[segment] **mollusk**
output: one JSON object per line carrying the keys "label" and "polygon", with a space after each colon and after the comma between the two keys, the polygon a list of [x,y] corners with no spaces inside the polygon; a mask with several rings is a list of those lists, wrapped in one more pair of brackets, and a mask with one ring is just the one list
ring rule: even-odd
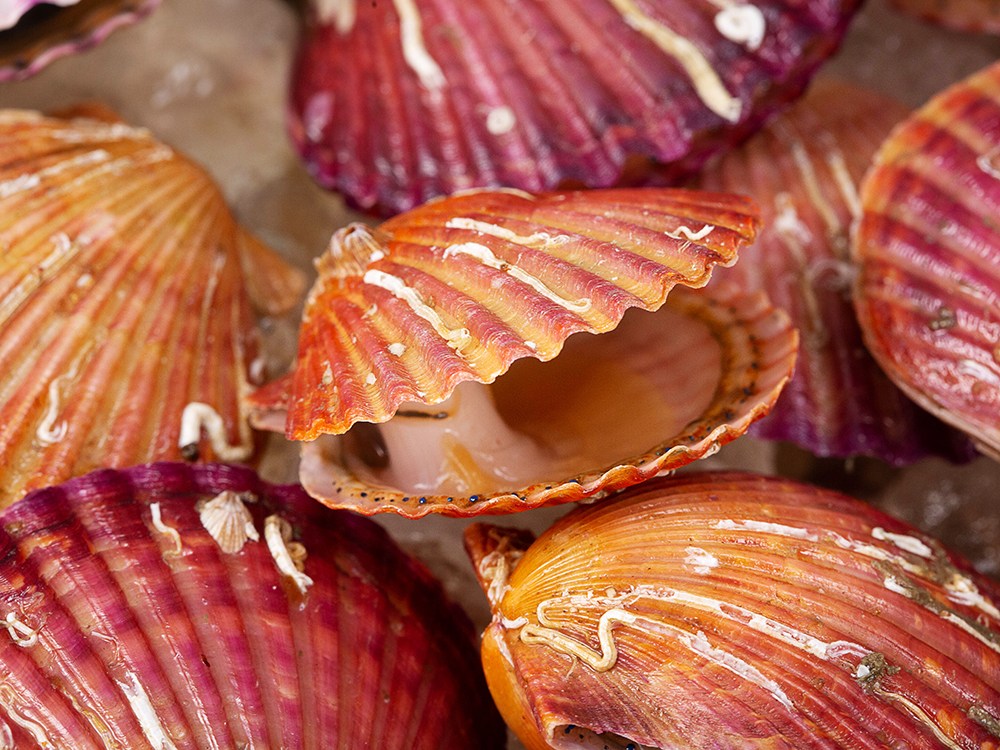
{"label": "mollusk", "polygon": [[373,3],[350,0],[311,0],[293,77],[290,108],[292,137],[314,176],[325,186],[341,191],[356,205],[395,213],[437,196],[468,188],[501,185],[535,191],[553,189],[569,181],[599,188],[617,183],[629,155],[647,156],[676,166],[678,172],[695,170],[709,154],[755,130],[779,105],[797,96],[817,66],[835,49],[858,2],[842,0],[792,4],[758,0],[522,0],[516,3],[407,0]]}
{"label": "mollusk", "polygon": [[[386,222],[374,231],[358,225],[339,231],[320,264],[320,277],[307,302],[296,369],[291,379],[254,395],[261,427],[287,409],[287,435],[305,441],[300,477],[308,492],[328,504],[368,513],[391,511],[414,517],[434,512],[456,515],[505,512],[598,496],[709,454],[739,435],[772,404],[793,367],[796,337],[786,318],[765,299],[727,287],[699,295],[674,285],[704,286],[715,263],[733,263],[738,245],[752,238],[757,224],[747,201],[731,196],[676,190],[635,189],[530,195],[517,192],[478,192],[437,201]],[[567,338],[575,332],[603,333],[619,326],[612,336]],[[667,303],[659,314],[625,313],[632,306],[654,311]],[[517,359],[529,358],[500,378]]]}
{"label": "mollusk", "polygon": [[896,464],[909,463],[932,451],[948,452],[947,429],[920,409],[892,384],[865,349],[851,299],[855,270],[850,254],[850,228],[861,212],[858,186],[881,142],[908,111],[887,97],[836,81],[818,80],[806,96],[740,148],[726,154],[701,173],[694,184],[703,189],[751,194],[761,207],[763,227],[755,243],[744,250],[739,263],[721,280],[765,291],[774,303],[788,312],[802,335],[796,372],[771,414],[752,427],[754,434],[770,439],[793,441],[819,456],[872,455]]}
{"label": "mollusk", "polygon": [[655,480],[602,503],[576,509],[531,544],[524,532],[476,524],[466,531],[466,545],[495,614],[481,646],[488,683],[504,717],[529,749],[594,747],[615,748],[997,748],[1000,740],[1000,592],[995,583],[974,573],[932,539],[852,498],[785,480],[742,474],[717,474]]}
{"label": "mollusk", "polygon": [[[154,10],[161,0],[14,0],[10,7],[0,8],[0,82],[28,78],[58,58],[83,51],[101,42],[115,30],[140,20]],[[33,13],[25,16],[33,8]]]}
{"label": "mollusk", "polygon": [[[472,626],[423,566],[402,552],[378,526],[358,516],[324,510],[295,486],[269,486],[244,467],[160,463],[120,471],[104,470],[35,492],[0,514],[0,605],[7,633],[0,642],[3,688],[0,692],[0,731],[17,749],[128,747],[132,749],[372,747],[386,750],[503,748],[504,733],[475,658]],[[221,499],[246,527],[246,543],[234,550],[204,524],[204,506]]]}
{"label": "mollusk", "polygon": [[271,312],[293,305],[302,279],[235,223],[215,185],[201,169],[155,139],[147,131],[104,118],[51,119],[25,110],[0,112],[0,362],[0,465],[4,469],[0,506],[15,501],[28,489],[51,484],[92,469],[203,454],[237,461],[249,457],[252,445],[242,400],[248,389],[248,369],[255,355],[256,331],[241,267],[262,269],[267,274],[248,287],[261,297],[258,306]]}
{"label": "mollusk", "polygon": [[898,127],[882,146],[860,192],[863,212],[853,247],[860,267],[855,303],[868,348],[895,383],[921,405],[946,422],[967,431],[983,452],[1000,455],[1000,256],[1000,158],[1000,67],[998,63],[942,92]]}

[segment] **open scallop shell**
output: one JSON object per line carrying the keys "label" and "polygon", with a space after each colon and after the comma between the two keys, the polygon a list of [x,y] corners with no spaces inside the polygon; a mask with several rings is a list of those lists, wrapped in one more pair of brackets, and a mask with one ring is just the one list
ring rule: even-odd
{"label": "open scallop shell", "polygon": [[860,268],[856,297],[857,311],[868,348],[898,386],[937,417],[965,431],[986,451],[1000,456],[1000,254],[1000,88],[1000,67],[997,63],[938,95],[901,125],[884,144],[862,187],[863,214],[856,237],[855,251]]}
{"label": "open scallop shell", "polygon": [[[54,6],[34,0],[15,0],[10,15],[0,15],[0,82],[26,78],[36,73],[56,59],[85,50],[101,42],[117,29],[142,19],[159,5],[160,0],[51,0]],[[3,21],[13,21],[10,27],[3,27]],[[29,10],[33,11],[22,17]]]}
{"label": "open scallop shell", "polygon": [[[707,295],[683,294],[676,284],[705,285],[715,263],[733,263],[737,247],[753,237],[756,222],[742,198],[689,191],[640,189],[546,194],[483,192],[446,199],[393,219],[373,231],[357,226],[341,231],[320,263],[321,276],[307,303],[298,363],[292,378],[255,395],[259,425],[272,424],[286,408],[288,436],[304,440],[301,481],[311,494],[329,504],[368,513],[391,511],[407,515],[499,513],[598,496],[712,453],[766,413],[793,368],[796,337],[786,318],[763,298],[725,287]],[[611,336],[566,338],[577,332],[601,333],[616,328],[630,306],[653,310],[668,307],[653,317],[635,310]],[[358,419],[386,425],[358,424],[341,438],[320,435],[347,431]],[[428,476],[417,479],[407,466],[423,467]],[[516,359],[529,358],[500,378]]]}
{"label": "open scallop shell", "polygon": [[[5,687],[0,693],[0,734],[9,740],[5,747],[85,750],[109,747],[157,750],[207,748],[379,748],[385,750],[503,748],[505,734],[487,693],[475,656],[472,626],[423,566],[403,553],[378,526],[355,515],[324,510],[296,487],[265,485],[248,469],[218,465],[156,464],[119,471],[105,470],[33,493],[0,515],[0,624],[7,630],[0,642]],[[228,495],[255,533],[238,551],[227,551],[205,526],[198,507]]]}
{"label": "open scallop shell", "polygon": [[950,451],[949,431],[924,412],[892,384],[865,349],[851,299],[855,269],[850,256],[850,228],[861,212],[857,188],[880,144],[908,110],[887,97],[846,84],[822,80],[815,83],[807,96],[741,147],[725,155],[700,174],[695,184],[702,189],[749,193],[760,204],[763,228],[755,243],[742,252],[740,262],[720,280],[766,291],[771,300],[790,314],[801,335],[797,370],[771,414],[753,427],[754,434],[770,439],[793,441],[820,456],[872,455],[896,464],[909,463],[933,451]]}
{"label": "open scallop shell", "polygon": [[97,467],[121,466],[200,453],[236,461],[249,457],[252,442],[242,400],[248,389],[248,368],[255,355],[256,331],[241,267],[265,259],[269,278],[250,286],[268,299],[259,306],[272,310],[293,304],[298,276],[236,224],[216,186],[201,169],[152,137],[147,131],[103,119],[52,119],[27,111],[0,112],[0,396],[0,466],[4,467],[0,506],[15,501],[27,489],[54,483]]}
{"label": "open scallop shell", "polygon": [[466,532],[467,547],[494,610],[481,647],[488,681],[503,715],[528,748],[718,748],[989,748],[1000,740],[1000,589],[918,531],[849,497],[788,481],[742,474],[719,474],[660,479],[567,515],[531,545],[523,532],[476,524]]}
{"label": "open scallop shell", "polygon": [[817,65],[835,49],[858,2],[841,0],[793,4],[736,0],[539,0],[463,2],[459,0],[395,0],[375,3],[352,0],[312,0],[294,73],[290,104],[292,137],[319,183],[342,192],[356,205],[397,213],[436,196],[467,188],[501,185],[535,191],[553,189],[569,180],[598,188],[616,184],[630,153],[677,165],[678,171],[695,169],[708,154],[756,129],[780,104],[797,96]]}
{"label": "open scallop shell", "polygon": [[958,30],[996,34],[1000,33],[1000,6],[993,0],[891,0],[892,6],[937,24]]}

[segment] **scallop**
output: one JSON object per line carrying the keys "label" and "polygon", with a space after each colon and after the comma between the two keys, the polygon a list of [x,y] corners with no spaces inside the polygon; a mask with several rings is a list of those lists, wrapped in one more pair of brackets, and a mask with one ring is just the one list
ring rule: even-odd
{"label": "scallop", "polygon": [[1000,590],[931,538],[853,498],[782,479],[723,472],[655,480],[598,504],[577,508],[534,541],[525,532],[475,523],[466,531],[466,544],[494,612],[481,646],[488,684],[505,718],[527,748],[718,748],[994,748],[1000,739]]}
{"label": "scallop", "polygon": [[11,0],[0,7],[0,82],[27,78],[61,57],[84,51],[98,44],[117,29],[137,22],[153,11],[161,0],[40,0]]}
{"label": "scallop", "polygon": [[311,172],[323,186],[343,192],[351,203],[390,214],[409,209],[431,198],[474,187],[505,186],[540,192],[571,183],[603,188],[615,184],[632,155],[672,164],[678,173],[695,170],[709,154],[746,136],[782,105],[798,95],[816,67],[835,50],[858,3],[848,0],[788,4],[761,0],[534,0],[477,2],[412,0],[372,3],[353,0],[311,0],[294,70],[290,104],[291,135]]}
{"label": "scallop", "polygon": [[[708,455],[743,432],[769,409],[792,370],[797,338],[786,317],[762,295],[749,295],[732,286],[687,293],[683,286],[703,287],[716,264],[732,264],[738,247],[754,236],[757,222],[749,202],[733,196],[666,189],[616,190],[541,194],[481,191],[436,201],[370,229],[356,224],[338,232],[319,264],[320,277],[306,305],[296,368],[291,377],[254,394],[259,426],[285,427],[287,437],[305,442],[300,475],[306,490],[325,503],[371,513],[388,511],[416,517],[432,512],[454,515],[505,512],[598,496]],[[611,331],[611,336],[570,336]]]}
{"label": "scallop", "polygon": [[[421,564],[400,550],[380,528],[361,516],[324,510],[295,486],[267,485],[246,467],[160,463],[121,470],[103,470],[31,494],[0,514],[0,607],[7,632],[0,641],[3,687],[0,691],[0,730],[16,748],[131,748],[135,749],[368,747],[389,750],[503,749],[505,733],[477,665],[471,624]],[[240,548],[227,547],[205,522],[204,507],[221,500],[251,533]]]}
{"label": "scallop", "polygon": [[857,189],[880,144],[909,111],[889,97],[833,80],[818,80],[805,97],[740,148],[726,154],[701,173],[694,184],[704,189],[750,193],[761,207],[763,228],[755,243],[741,253],[741,261],[721,278],[749,289],[764,289],[772,300],[791,315],[802,336],[796,372],[771,414],[753,427],[753,434],[769,439],[790,440],[817,455],[845,457],[856,455],[874,456],[898,465],[912,462],[929,453],[952,454],[956,440],[942,424],[925,413],[891,383],[865,348],[851,298],[856,271],[850,252],[850,228],[862,211]]}
{"label": "scallop", "polygon": [[853,248],[860,268],[855,301],[866,344],[891,379],[914,400],[946,422],[968,432],[980,449],[996,457],[1000,452],[1000,252],[1000,158],[1000,65],[993,65],[937,95],[892,133],[880,150],[861,190],[862,216]]}
{"label": "scallop", "polygon": [[256,331],[249,294],[254,294],[259,309],[271,312],[289,308],[298,298],[303,278],[235,223],[214,183],[199,167],[152,137],[148,131],[113,120],[101,110],[88,109],[89,117],[53,118],[26,111],[0,112],[0,362],[0,466],[4,470],[0,506],[14,502],[28,489],[51,484],[99,467],[126,466],[151,460],[203,456],[235,461],[249,459],[253,446],[243,400],[250,388],[248,370],[256,355]]}

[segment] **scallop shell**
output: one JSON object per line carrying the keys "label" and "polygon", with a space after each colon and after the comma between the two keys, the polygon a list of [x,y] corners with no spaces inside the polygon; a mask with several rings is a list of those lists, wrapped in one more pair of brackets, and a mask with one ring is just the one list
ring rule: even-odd
{"label": "scallop shell", "polygon": [[[503,748],[505,735],[476,664],[472,626],[421,564],[404,554],[377,525],[351,514],[325,511],[296,487],[265,485],[248,469],[218,465],[156,464],[119,471],[103,470],[30,495],[0,515],[3,562],[0,566],[0,610],[8,632],[0,642],[4,687],[0,694],[0,727],[18,748],[263,748],[378,748],[386,750]],[[196,502],[235,492],[262,538],[226,553],[203,526]]]}
{"label": "scallop shell", "polygon": [[817,80],[807,96],[737,150],[728,153],[700,174],[695,184],[706,190],[750,193],[761,207],[763,228],[755,243],[741,253],[741,260],[722,280],[765,291],[774,303],[788,312],[802,335],[796,372],[771,414],[752,428],[755,435],[774,440],[791,440],[819,456],[871,455],[898,465],[910,463],[931,452],[951,453],[950,432],[920,409],[891,383],[865,349],[851,299],[855,269],[850,256],[850,227],[860,214],[858,186],[880,144],[907,112],[903,106],[882,95],[836,81]]}
{"label": "scallop shell", "polygon": [[994,0],[891,0],[892,5],[899,9],[928,21],[957,30],[996,34],[1000,33],[1000,8]]}
{"label": "scallop shell", "polygon": [[[0,12],[0,82],[23,79],[35,74],[52,62],[64,56],[84,51],[100,43],[117,29],[137,22],[153,11],[161,0],[48,0],[44,4],[38,0],[15,0],[9,14]],[[22,18],[27,11],[50,2],[56,4],[52,7],[42,7]]]}
{"label": "scallop shell", "polygon": [[[374,232],[357,226],[339,232],[320,264],[321,276],[307,304],[294,377],[254,395],[258,426],[274,425],[286,408],[288,436],[306,441],[300,475],[306,490],[328,504],[369,513],[389,511],[406,515],[499,513],[598,496],[709,454],[742,433],[770,407],[793,368],[796,337],[786,318],[761,296],[745,295],[730,286],[700,297],[674,288],[663,313],[628,317],[608,344],[592,337],[575,337],[556,364],[537,366],[557,356],[572,332],[605,332],[619,325],[628,308],[659,309],[675,284],[705,285],[715,263],[732,263],[737,247],[753,235],[755,223],[747,203],[734,197],[685,191],[644,189],[532,195],[484,191],[436,202],[387,222]],[[411,461],[412,444],[441,441],[444,483],[429,484],[392,474],[394,465]],[[389,429],[404,434],[386,458],[389,474],[367,456]],[[517,359],[528,357],[484,395],[458,383],[468,380],[492,383]],[[317,436],[346,430],[358,420],[384,422],[396,415],[384,428],[360,424],[340,439]],[[527,446],[523,456],[501,444],[508,429]],[[477,404],[470,419],[467,404],[481,397],[496,400],[499,414]],[[491,468],[509,454],[510,467]]]}
{"label": "scallop shell", "polygon": [[[51,484],[98,467],[121,466],[200,453],[239,460],[250,456],[252,445],[242,400],[249,388],[247,372],[256,351],[256,331],[240,268],[271,254],[235,223],[215,185],[201,169],[155,139],[145,130],[99,119],[56,119],[25,111],[0,112],[0,362],[0,466],[5,467],[0,506],[15,501],[28,489]],[[296,274],[272,257],[265,266],[271,277],[251,287],[269,296],[267,309],[287,308],[295,299]]]}
{"label": "scallop shell", "polygon": [[1000,284],[996,270],[1000,265],[1000,159],[1000,65],[993,65],[935,97],[893,132],[880,151],[862,187],[863,216],[856,235],[855,252],[860,268],[855,303],[867,346],[894,382],[917,402],[943,420],[969,433],[983,451],[1000,455]]}
{"label": "scallop shell", "polygon": [[468,188],[501,185],[535,191],[552,189],[570,181],[594,187],[612,186],[621,175],[629,155],[648,156],[691,172],[712,152],[749,134],[783,103],[797,96],[819,63],[834,51],[858,2],[846,0],[791,4],[734,0],[537,0],[469,2],[412,0],[373,3],[350,0],[312,0],[294,72],[290,104],[292,138],[319,183],[344,193],[352,203],[393,213],[408,209],[433,197]]}
{"label": "scallop shell", "polygon": [[476,524],[466,532],[467,547],[494,608],[482,647],[488,682],[502,713],[528,748],[838,748],[994,748],[1000,736],[1000,589],[919,532],[849,497],[784,480],[743,474],[718,474],[655,480],[598,505],[577,508],[528,547],[523,533]]}

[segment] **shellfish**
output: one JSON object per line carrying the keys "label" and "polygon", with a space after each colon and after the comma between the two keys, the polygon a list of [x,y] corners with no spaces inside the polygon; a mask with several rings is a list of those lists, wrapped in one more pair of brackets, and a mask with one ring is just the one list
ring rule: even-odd
{"label": "shellfish", "polygon": [[1000,9],[993,0],[891,0],[891,4],[899,9],[920,17],[925,20],[958,30],[996,34],[1000,33]]}
{"label": "shellfish", "polygon": [[473,187],[506,186],[535,191],[553,189],[569,181],[598,188],[616,184],[630,155],[650,157],[676,166],[678,172],[694,170],[712,152],[749,134],[783,103],[796,97],[820,62],[834,51],[858,2],[841,0],[794,4],[744,0],[521,0],[517,3],[408,0],[374,3],[351,0],[312,0],[294,71],[290,105],[292,138],[319,183],[344,193],[352,204],[394,214],[434,197]]}
{"label": "shellfish", "polygon": [[490,688],[508,723],[530,750],[550,748],[854,748],[858,747],[993,748],[1000,739],[1000,595],[995,583],[971,571],[932,539],[854,499],[786,480],[742,474],[688,475],[669,480],[655,480],[601,503],[576,509],[532,543],[525,532],[476,524],[466,531],[466,544],[495,614],[484,635],[482,654]]}
{"label": "shellfish", "polygon": [[984,452],[1000,455],[1000,300],[1000,231],[997,226],[1000,207],[1000,65],[995,64],[939,94],[897,128],[883,145],[861,189],[862,215],[853,247],[860,268],[855,303],[867,346],[891,379],[913,399],[944,421],[966,431]]}
{"label": "shellfish", "polygon": [[[306,304],[297,365],[292,377],[255,395],[258,426],[285,426],[288,437],[305,441],[300,477],[307,490],[325,503],[369,513],[389,511],[415,517],[434,512],[456,515],[511,511],[600,495],[711,453],[740,434],[770,407],[791,371],[797,339],[786,318],[764,298],[726,287],[694,295],[674,286],[704,286],[714,265],[734,262],[737,248],[754,235],[756,222],[751,205],[738,197],[669,189],[637,189],[540,194],[482,191],[439,200],[371,229],[356,224],[338,232],[319,265],[321,275]],[[524,361],[499,378],[517,359],[551,360],[573,332],[607,332],[620,324],[613,336],[572,338],[555,364]],[[632,306],[654,311],[667,303],[658,315],[624,314]]]}
{"label": "shellfish", "polygon": [[[94,749],[116,747],[180,750],[187,748],[290,748],[371,747],[385,750],[503,748],[505,734],[476,662],[473,627],[422,565],[401,551],[377,525],[355,515],[324,510],[297,487],[266,485],[250,469],[220,465],[154,464],[120,471],[104,470],[31,494],[0,514],[0,609],[7,632],[0,641],[0,734],[3,747]],[[214,532],[205,517],[213,502],[238,518],[240,546]]]}
{"label": "shellfish", "polygon": [[137,22],[154,10],[161,0],[14,0],[8,7],[0,8],[0,82],[27,78],[60,57],[83,51],[101,42],[116,29]]}
{"label": "shellfish", "polygon": [[896,464],[910,463],[931,452],[953,453],[949,430],[925,413],[891,383],[865,349],[851,299],[856,271],[850,256],[850,228],[862,211],[857,189],[879,145],[908,111],[890,98],[841,82],[819,79],[804,98],[741,147],[726,154],[700,173],[694,185],[707,190],[749,193],[761,207],[763,227],[756,241],[742,252],[740,261],[721,281],[764,290],[774,302],[789,313],[802,335],[796,372],[770,415],[752,427],[752,433],[768,439],[793,441],[819,456],[871,455]]}
{"label": "shellfish", "polygon": [[[142,130],[111,119],[91,108],[88,117],[53,118],[26,111],[0,112],[0,362],[0,465],[4,470],[0,505],[10,504],[25,492],[96,468],[203,455],[234,461],[248,458],[253,444],[243,405],[257,338],[248,293],[255,294],[258,307],[273,313],[295,303],[303,278],[236,224],[215,185],[201,169]],[[244,267],[259,271],[244,290]]]}

